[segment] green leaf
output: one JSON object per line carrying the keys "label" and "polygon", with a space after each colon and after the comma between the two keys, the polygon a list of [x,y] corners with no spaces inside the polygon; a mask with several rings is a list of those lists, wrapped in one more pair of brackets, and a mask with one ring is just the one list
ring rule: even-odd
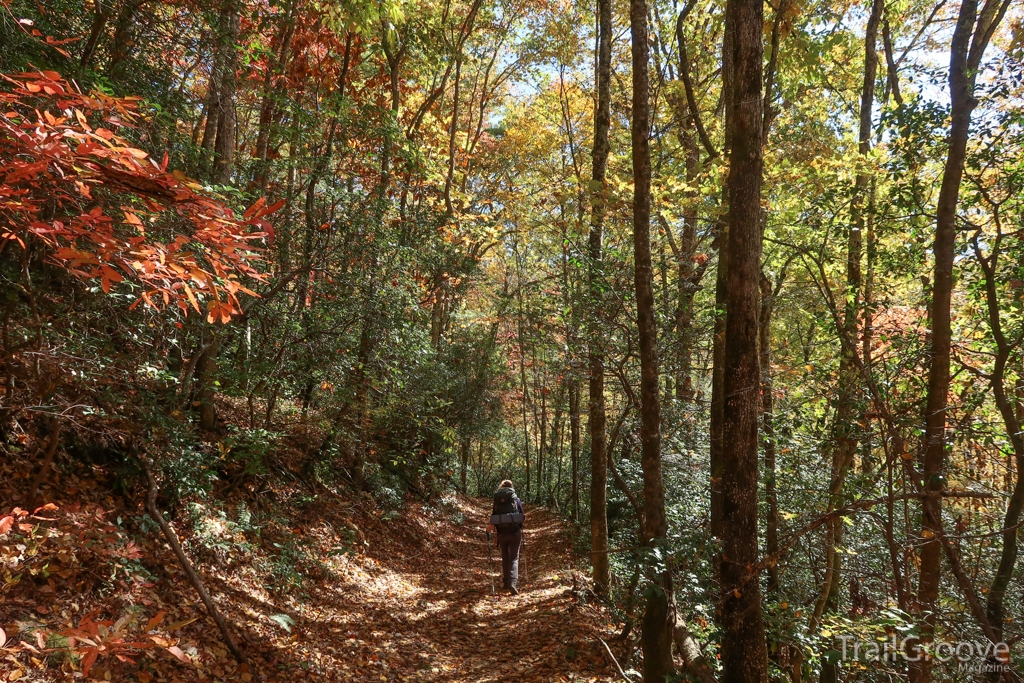
{"label": "green leaf", "polygon": [[294,626],[295,622],[289,615],[281,613],[269,616],[272,621],[289,633],[292,631],[292,626]]}

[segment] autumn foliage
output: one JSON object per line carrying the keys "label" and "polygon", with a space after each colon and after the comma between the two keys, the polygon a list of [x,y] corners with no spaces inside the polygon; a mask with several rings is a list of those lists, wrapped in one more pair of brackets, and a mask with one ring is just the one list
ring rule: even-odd
{"label": "autumn foliage", "polygon": [[0,249],[20,248],[25,254],[33,241],[45,246],[50,260],[82,279],[97,280],[105,293],[117,283],[127,283],[138,296],[133,306],[143,302],[153,307],[172,306],[206,312],[208,322],[226,322],[241,311],[239,293],[254,295],[242,282],[259,279],[260,244],[274,235],[265,217],[279,207],[260,199],[240,217],[222,202],[202,192],[202,187],[178,171],[168,172],[166,153],[160,163],[130,143],[140,117],[138,98],[114,98],[98,92],[85,93],[53,71],[2,76],[9,90],[0,94],[6,110],[0,120]]}

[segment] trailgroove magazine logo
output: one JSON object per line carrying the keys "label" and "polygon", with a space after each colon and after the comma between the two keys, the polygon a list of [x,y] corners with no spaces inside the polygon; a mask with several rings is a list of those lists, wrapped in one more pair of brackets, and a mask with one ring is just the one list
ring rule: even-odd
{"label": "trailgroove magazine logo", "polygon": [[1001,673],[1010,671],[1009,659],[1010,647],[1006,642],[993,643],[987,639],[976,641],[935,641],[927,644],[919,642],[916,636],[909,636],[899,639],[894,634],[890,640],[878,641],[860,640],[851,635],[837,635],[842,644],[839,660],[847,661],[894,663],[899,661],[914,662],[929,659],[944,663],[957,662],[960,672],[977,673]]}

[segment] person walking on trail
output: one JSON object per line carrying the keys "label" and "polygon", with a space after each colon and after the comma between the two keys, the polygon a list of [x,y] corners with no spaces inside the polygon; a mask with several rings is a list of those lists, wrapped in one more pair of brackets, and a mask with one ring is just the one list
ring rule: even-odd
{"label": "person walking on trail", "polygon": [[491,519],[487,529],[488,533],[497,530],[496,546],[500,548],[502,560],[503,589],[517,595],[518,570],[520,549],[522,545],[525,516],[522,503],[516,494],[511,480],[503,480],[495,493]]}

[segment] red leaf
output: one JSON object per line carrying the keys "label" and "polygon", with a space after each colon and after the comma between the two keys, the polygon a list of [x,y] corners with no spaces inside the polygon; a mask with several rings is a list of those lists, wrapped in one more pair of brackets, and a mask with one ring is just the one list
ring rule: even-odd
{"label": "red leaf", "polygon": [[265,202],[265,197],[260,197],[256,202],[245,211],[243,215],[243,219],[248,220],[260,210],[264,206]]}
{"label": "red leaf", "polygon": [[98,651],[95,649],[90,649],[84,656],[82,660],[82,674],[87,677],[98,656]]}

